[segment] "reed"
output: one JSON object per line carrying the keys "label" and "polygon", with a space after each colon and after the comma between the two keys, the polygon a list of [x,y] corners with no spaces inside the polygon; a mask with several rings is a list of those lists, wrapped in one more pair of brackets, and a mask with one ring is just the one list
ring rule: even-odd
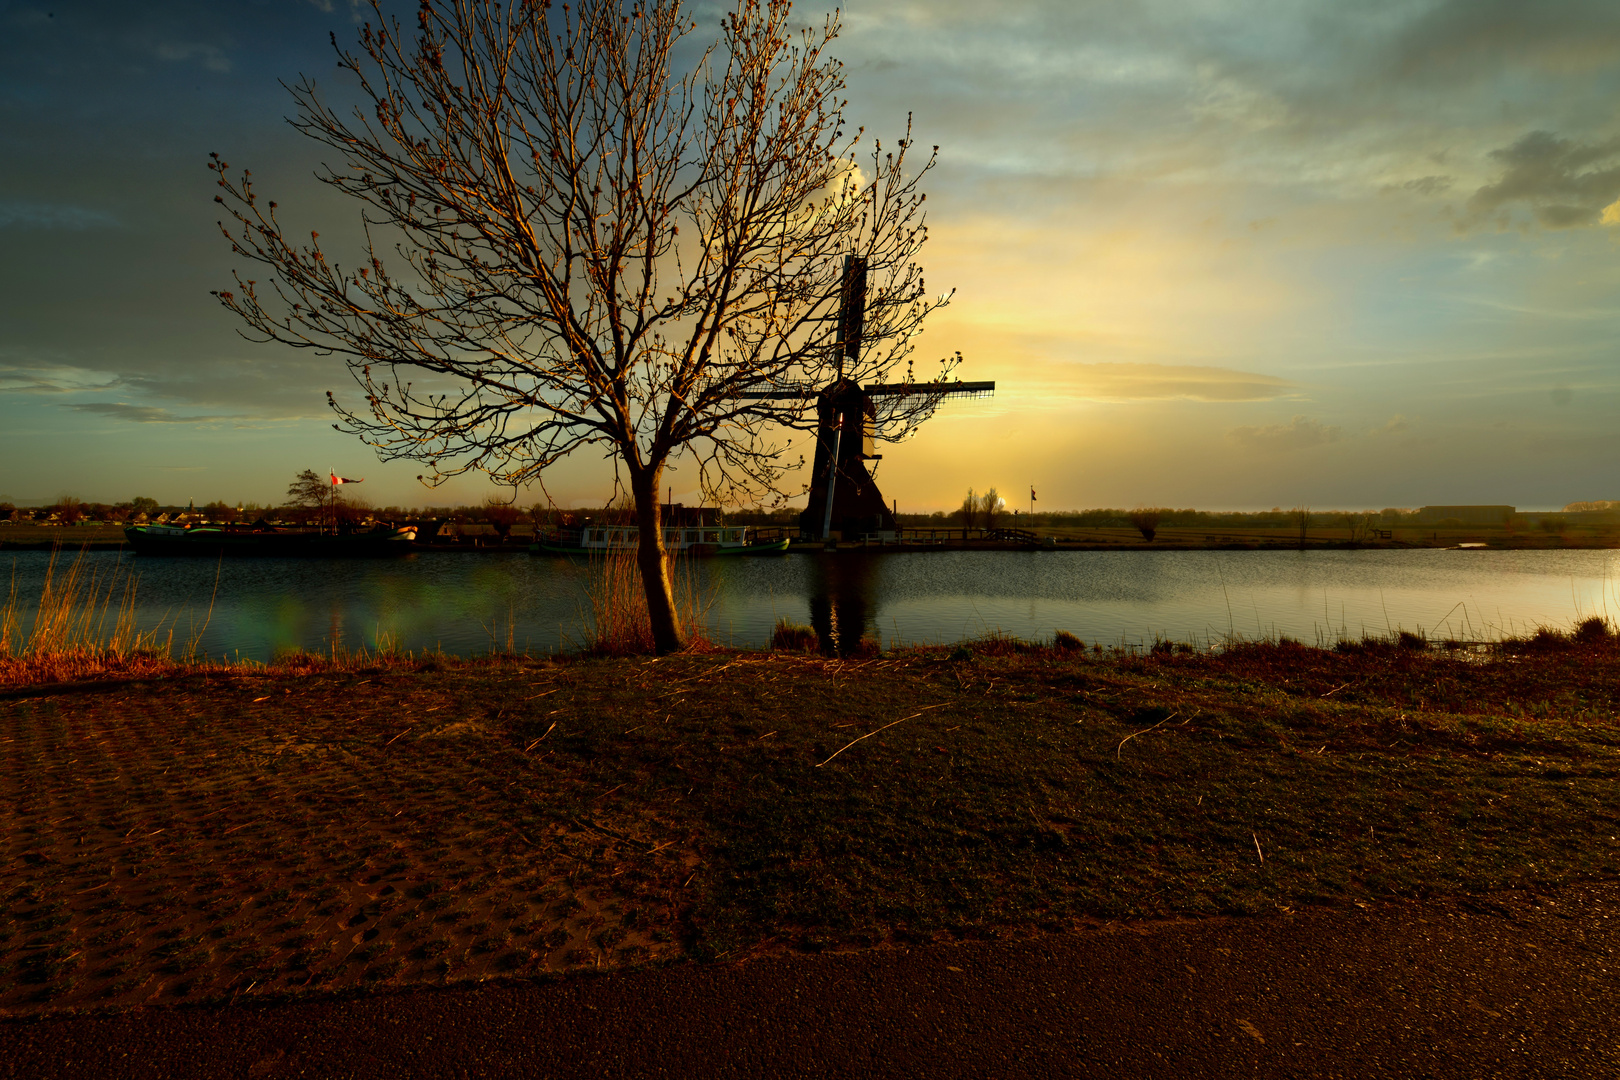
{"label": "reed", "polygon": [[[634,551],[615,550],[592,562],[599,571],[588,590],[589,613],[584,651],[598,655],[623,656],[655,652],[644,587]],[[709,645],[705,617],[713,599],[701,594],[696,569],[689,558],[679,558],[672,552],[666,554],[667,572],[671,578],[677,624],[688,647]]]}
{"label": "reed", "polygon": [[24,631],[14,567],[5,607],[0,612],[0,682],[44,682],[83,678],[113,670],[126,670],[169,664],[173,630],[139,630],[135,618],[136,578],[117,566],[105,572],[87,563],[83,548],[65,570],[58,565],[59,548],[51,553],[32,620]]}

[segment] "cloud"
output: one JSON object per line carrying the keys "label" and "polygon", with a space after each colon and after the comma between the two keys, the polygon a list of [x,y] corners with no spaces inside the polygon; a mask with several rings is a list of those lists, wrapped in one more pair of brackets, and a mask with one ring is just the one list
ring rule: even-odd
{"label": "cloud", "polygon": [[1609,0],[1472,0],[1443,0],[1404,26],[1397,35],[1392,52],[1398,74],[1424,81],[1459,81],[1498,77],[1506,68],[1530,68],[1557,75],[1581,74],[1620,61],[1620,10]]}
{"label": "cloud", "polygon": [[[329,359],[275,353],[264,359],[212,356],[181,362],[167,356],[153,357],[138,350],[109,349],[104,362],[118,365],[118,370],[94,369],[30,355],[28,349],[0,347],[0,399],[4,394],[65,396],[75,409],[145,423],[233,422],[238,426],[273,425],[331,416],[322,387],[336,383]],[[123,402],[95,401],[115,396]]]}
{"label": "cloud", "polygon": [[1412,191],[1423,196],[1431,196],[1442,194],[1452,186],[1453,178],[1449,176],[1437,175],[1430,175],[1406,181],[1400,185],[1402,189]]}
{"label": "cloud", "polygon": [[1297,389],[1296,384],[1277,377],[1216,367],[1143,363],[1055,363],[1050,368],[1062,385],[1053,389],[1070,397],[1113,402],[1178,399],[1208,402],[1243,402],[1272,400],[1288,396]]}
{"label": "cloud", "polygon": [[1233,429],[1227,436],[1233,443],[1248,449],[1271,451],[1290,451],[1338,442],[1342,435],[1340,427],[1324,425],[1303,415],[1295,415],[1289,424],[1277,424],[1260,427],[1250,426]]}
{"label": "cloud", "polygon": [[117,219],[105,212],[85,207],[24,201],[2,201],[0,205],[0,229],[57,229],[77,231],[117,226]]}
{"label": "cloud", "polygon": [[69,404],[64,407],[79,411],[136,423],[214,423],[247,419],[239,416],[182,416],[163,408],[116,403],[98,403]]}
{"label": "cloud", "polygon": [[0,365],[0,392],[27,393],[72,393],[88,391],[105,391],[121,385],[122,380],[117,374],[89,370],[65,365]]}
{"label": "cloud", "polygon": [[229,72],[232,66],[231,61],[218,46],[199,42],[161,42],[154,46],[153,52],[160,59],[173,62],[180,62],[199,57],[203,67],[210,71],[221,73]]}
{"label": "cloud", "polygon": [[1607,221],[1608,210],[1620,196],[1620,135],[1590,145],[1538,130],[1529,133],[1510,146],[1492,151],[1489,156],[1504,168],[1497,180],[1480,188],[1468,201],[1468,212],[1474,221],[1496,213],[1500,224],[1507,224],[1508,209],[1515,204],[1527,205],[1541,225],[1548,228],[1567,228]]}
{"label": "cloud", "polygon": [[1411,420],[1402,414],[1396,414],[1382,426],[1371,430],[1368,434],[1379,435],[1399,434],[1409,431],[1411,427]]}
{"label": "cloud", "polygon": [[[325,14],[331,14],[336,10],[332,0],[306,0],[310,5]],[[358,21],[364,5],[364,0],[347,0],[347,4],[351,17]]]}

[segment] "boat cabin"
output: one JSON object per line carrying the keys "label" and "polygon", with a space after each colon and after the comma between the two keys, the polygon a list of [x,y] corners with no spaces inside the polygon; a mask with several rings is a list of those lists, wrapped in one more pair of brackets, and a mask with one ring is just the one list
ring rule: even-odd
{"label": "boat cabin", "polygon": [[[666,527],[663,531],[665,550],[678,551],[704,545],[716,547],[738,547],[747,545],[747,526],[706,526],[686,528]],[[579,547],[590,550],[635,549],[639,542],[639,528],[632,526],[611,526],[587,525],[580,529]]]}

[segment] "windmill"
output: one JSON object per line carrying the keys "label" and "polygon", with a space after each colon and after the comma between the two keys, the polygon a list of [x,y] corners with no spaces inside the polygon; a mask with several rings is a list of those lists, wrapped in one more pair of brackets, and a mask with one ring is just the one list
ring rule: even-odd
{"label": "windmill", "polygon": [[995,391],[995,381],[874,384],[863,386],[844,376],[845,361],[859,362],[866,311],[867,265],[865,257],[848,256],[845,263],[839,312],[836,379],[820,391],[802,383],[746,393],[741,397],[780,400],[815,395],[817,402],[817,438],[808,506],[800,517],[800,534],[825,540],[839,534],[896,530],[897,522],[865,462],[881,460],[882,455],[874,452],[876,434],[886,420],[927,414],[943,399],[988,397]]}

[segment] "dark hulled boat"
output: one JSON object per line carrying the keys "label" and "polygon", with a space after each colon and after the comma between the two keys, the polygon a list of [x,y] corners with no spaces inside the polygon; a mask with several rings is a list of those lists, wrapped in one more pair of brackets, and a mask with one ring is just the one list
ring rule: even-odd
{"label": "dark hulled boat", "polygon": [[367,557],[402,555],[411,552],[416,533],[414,526],[399,528],[389,525],[380,525],[370,530],[342,532],[264,527],[137,525],[124,528],[126,539],[138,554],[184,556]]}

